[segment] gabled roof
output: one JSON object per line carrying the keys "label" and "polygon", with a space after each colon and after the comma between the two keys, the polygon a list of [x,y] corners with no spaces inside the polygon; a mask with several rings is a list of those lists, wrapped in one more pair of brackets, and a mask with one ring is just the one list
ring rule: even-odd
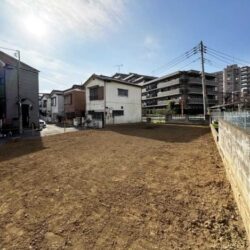
{"label": "gabled roof", "polygon": [[[16,66],[17,68],[17,64],[18,60],[15,58],[1,51],[0,52],[0,60],[4,62],[6,64],[11,66],[15,68]],[[21,61],[20,62],[20,69],[22,69],[27,70],[32,72],[37,73],[40,71],[32,67],[27,64],[26,64]]]}
{"label": "gabled roof", "polygon": [[64,91],[58,90],[52,90],[50,94],[51,95],[55,94],[60,95],[62,95]]}
{"label": "gabled roof", "polygon": [[98,79],[103,81],[106,82],[115,82],[126,85],[137,87],[141,88],[141,86],[125,81],[113,78],[108,76],[100,75],[92,74],[94,75],[92,75],[85,81],[84,85],[86,86],[90,80],[94,79]]}
{"label": "gabled roof", "polygon": [[74,84],[71,88],[64,90],[63,93],[70,91],[76,90],[76,89],[84,91],[85,87],[82,85],[80,85]]}

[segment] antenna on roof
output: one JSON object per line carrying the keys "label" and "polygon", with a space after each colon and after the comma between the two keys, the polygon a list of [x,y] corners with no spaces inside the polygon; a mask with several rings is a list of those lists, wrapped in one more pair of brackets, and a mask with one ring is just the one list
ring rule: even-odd
{"label": "antenna on roof", "polygon": [[120,72],[121,67],[125,66],[123,64],[119,64],[114,66],[117,67],[117,70],[119,74]]}

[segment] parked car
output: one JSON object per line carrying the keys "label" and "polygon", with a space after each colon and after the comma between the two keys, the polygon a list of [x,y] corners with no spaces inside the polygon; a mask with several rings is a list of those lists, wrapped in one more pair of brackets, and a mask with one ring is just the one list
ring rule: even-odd
{"label": "parked car", "polygon": [[40,119],[39,120],[39,129],[47,128],[46,127],[46,122],[44,120]]}

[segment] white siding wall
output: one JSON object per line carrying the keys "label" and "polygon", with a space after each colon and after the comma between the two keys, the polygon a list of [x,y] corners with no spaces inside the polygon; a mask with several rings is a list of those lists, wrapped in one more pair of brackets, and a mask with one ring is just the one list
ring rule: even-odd
{"label": "white siding wall", "polygon": [[[56,94],[51,95],[51,111],[52,121],[55,122],[56,122],[57,118],[57,115],[63,115],[64,111],[64,97],[63,95],[59,95],[55,93]],[[56,105],[54,106],[52,106],[52,100],[55,96],[56,100]]]}
{"label": "white siding wall", "polygon": [[[86,110],[87,112],[91,110],[98,112],[104,112],[105,107],[107,107],[106,124],[111,124],[132,123],[141,122],[141,88],[120,83],[112,82],[105,83],[104,94],[105,100],[106,98],[106,102],[100,100],[98,101],[90,101],[89,96],[89,88],[95,86],[99,85],[100,86],[104,86],[104,82],[98,79],[90,80],[86,87]],[[118,116],[112,117],[112,110],[124,110],[124,116]],[[118,88],[128,90],[128,97],[122,96],[118,96]]]}
{"label": "white siding wall", "polygon": [[[106,107],[107,107],[112,110],[121,110],[125,111],[123,116],[118,116],[112,117],[112,115],[107,115],[106,120],[106,124],[134,123],[142,121],[141,120],[141,88],[136,87],[128,85],[118,83],[114,82],[110,82],[106,84]],[[128,90],[128,97],[124,96],[118,96],[118,88]]]}
{"label": "white siding wall", "polygon": [[64,99],[63,95],[61,95],[53,94],[51,97],[51,102],[53,98],[56,97],[56,104],[55,106],[51,106],[51,110],[52,114],[62,114],[64,110]]}
{"label": "white siding wall", "polygon": [[96,80],[92,80],[87,86],[86,91],[86,111],[89,112],[87,111],[93,110],[99,112],[104,112],[104,100],[102,100],[90,101],[89,92],[90,94],[89,88],[95,86],[104,86],[104,82],[99,80],[100,79],[94,79]]}

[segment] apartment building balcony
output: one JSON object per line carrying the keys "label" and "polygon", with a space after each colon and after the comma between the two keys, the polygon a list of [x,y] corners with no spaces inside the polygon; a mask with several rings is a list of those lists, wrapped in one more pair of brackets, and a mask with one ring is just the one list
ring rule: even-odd
{"label": "apartment building balcony", "polygon": [[[197,84],[202,85],[202,83],[201,78],[189,78],[188,84]],[[205,82],[206,85],[209,86],[215,86],[219,85],[214,81],[216,80],[210,80],[206,79]]]}
{"label": "apartment building balcony", "polygon": [[[203,104],[203,98],[191,98],[189,99],[188,100],[188,104]],[[208,104],[215,104],[213,105],[217,104],[217,100],[215,99],[208,99],[207,102],[208,100]]]}
{"label": "apartment building balcony", "polygon": [[180,83],[180,79],[178,78],[179,79],[169,80],[171,81],[162,82],[158,83],[158,88],[157,86],[158,90],[160,88],[171,87],[169,86],[179,85]]}
{"label": "apartment building balcony", "polygon": [[167,96],[180,95],[181,93],[180,88],[176,88],[178,89],[174,89],[161,92],[158,92],[158,97],[163,97]]}
{"label": "apartment building balcony", "polygon": [[175,104],[179,104],[179,100],[180,102],[179,98],[172,98],[174,99],[166,100],[158,100],[157,106],[158,105],[166,105],[170,102],[174,102]]}
{"label": "apartment building balcony", "polygon": [[[188,88],[188,93],[193,94],[202,94],[203,92],[202,88],[199,88],[192,87]],[[218,91],[213,90],[209,89],[206,90],[208,95],[214,95],[218,94]]]}

